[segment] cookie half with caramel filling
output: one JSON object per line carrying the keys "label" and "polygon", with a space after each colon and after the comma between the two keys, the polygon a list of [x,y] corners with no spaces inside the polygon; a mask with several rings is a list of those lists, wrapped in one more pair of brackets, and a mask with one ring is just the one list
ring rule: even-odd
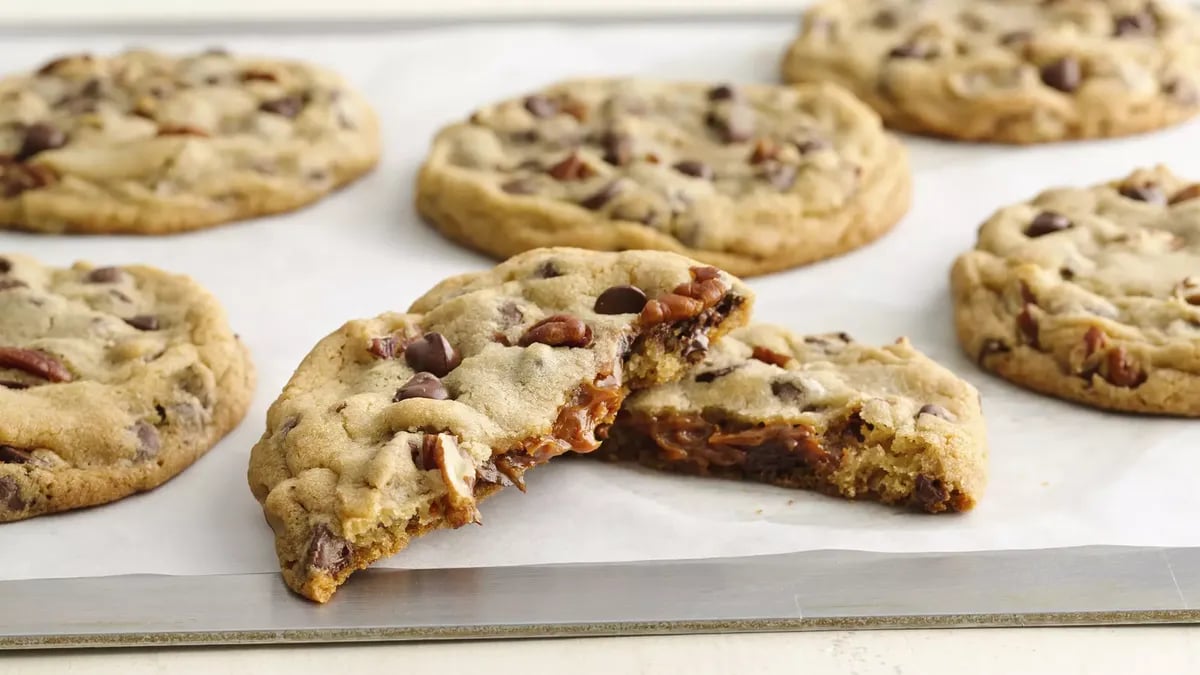
{"label": "cookie half with caramel filling", "polygon": [[593,452],[629,392],[678,379],[706,355],[711,341],[746,322],[753,295],[737,278],[678,255],[659,252],[598,253],[574,249],[540,249],[515,257],[489,271],[447,279],[413,304],[410,311],[350,322],[315,346],[269,412],[266,432],[252,452],[249,481],[273,528],[283,576],[291,588],[309,598],[324,603],[353,572],[406,547],[413,538],[435,529],[480,522],[479,501],[507,485],[523,488],[523,472],[564,452]]}
{"label": "cookie half with caramel filling", "polygon": [[936,512],[968,510],[974,506],[986,483],[987,448],[980,402],[976,389],[914,349],[905,339],[881,348],[856,343],[844,334],[799,336],[774,326],[756,325],[734,331],[715,346],[686,379],[637,393],[629,399],[597,457],[637,461],[657,469],[755,481]]}

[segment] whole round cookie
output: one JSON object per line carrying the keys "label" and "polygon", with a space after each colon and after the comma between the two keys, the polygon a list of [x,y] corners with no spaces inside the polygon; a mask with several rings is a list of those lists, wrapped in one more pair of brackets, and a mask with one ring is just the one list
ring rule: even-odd
{"label": "whole round cookie", "polygon": [[1161,167],[1137,171],[1122,180],[1089,188],[1069,188],[1047,191],[1031,201],[1002,209],[981,227],[976,249],[961,256],[953,266],[952,283],[958,336],[963,348],[985,368],[1029,389],[1102,408],[1143,413],[1200,416],[1200,183],[1189,183]]}
{"label": "whole round cookie", "polygon": [[316,200],[367,172],[377,163],[380,143],[375,115],[365,100],[334,74],[304,63],[233,56],[219,50],[179,57],[147,51],[132,51],[109,57],[78,55],[55,59],[34,72],[0,79],[0,226],[45,232],[166,234],[295,209]]}
{"label": "whole round cookie", "polygon": [[844,84],[876,109],[890,127],[912,132],[975,141],[1030,143],[1126,135],[1164,127],[1183,121],[1200,111],[1200,14],[1182,4],[1136,0],[926,0],[827,0],[808,10],[800,36],[792,44],[782,64],[785,80],[799,82],[826,80]]}
{"label": "whole round cookie", "polygon": [[79,262],[69,269],[49,268],[26,256],[6,255],[0,258],[0,522],[107,503],[157,486],[184,470],[232,429],[246,413],[254,384],[254,371],[245,348],[232,332],[217,301],[192,280],[146,267],[94,267]]}
{"label": "whole round cookie", "polygon": [[498,258],[543,246],[572,246],[597,250],[655,249],[678,252],[743,276],[769,273],[843,253],[874,240],[891,228],[908,209],[911,178],[904,149],[882,129],[878,116],[837,86],[713,85],[625,79],[565,81],[528,96],[491,105],[439,133],[418,179],[417,208],[448,237]]}

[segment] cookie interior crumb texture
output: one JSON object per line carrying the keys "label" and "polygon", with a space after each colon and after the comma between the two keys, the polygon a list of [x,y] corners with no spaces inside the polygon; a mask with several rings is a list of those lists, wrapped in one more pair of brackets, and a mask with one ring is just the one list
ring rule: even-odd
{"label": "cookie interior crumb texture", "polygon": [[282,572],[291,589],[323,603],[350,574],[407,546],[410,540],[434,529],[481,522],[477,503],[508,484],[524,488],[523,472],[564,452],[591,452],[598,446],[628,392],[677,379],[706,354],[713,340],[746,322],[753,298],[749,289],[728,274],[672,253],[641,251],[606,253],[561,248],[536,250],[515,257],[492,270],[447,279],[415,302],[406,314],[393,313],[350,322],[320,342],[306,358],[269,412],[266,433],[252,451],[248,480],[274,531]]}
{"label": "cookie interior crumb texture", "polygon": [[970,510],[983,493],[987,474],[987,443],[979,395],[973,387],[917,351],[906,339],[881,348],[856,343],[845,333],[801,336],[770,325],[753,325],[732,332],[711,349],[706,359],[681,380],[633,394],[621,411],[607,441],[594,456],[614,460],[634,460],[656,469],[755,481],[904,506],[933,513]]}
{"label": "cookie interior crumb texture", "polygon": [[1200,416],[1200,185],[1177,176],[1164,167],[1135,171],[1125,178],[1094,187],[1050,189],[1027,202],[1003,208],[982,225],[975,249],[960,256],[953,267],[952,283],[958,338],[965,352],[983,367],[1029,389],[1101,408],[1140,413]]}
{"label": "cookie interior crumb texture", "polygon": [[1034,143],[1127,135],[1167,127],[1191,117],[1200,109],[1200,14],[1181,1],[1146,2],[1126,0],[1007,0],[1003,2],[950,0],[828,0],[807,10],[800,34],[783,59],[784,79],[795,82],[829,81],[845,85],[880,113],[888,126],[905,131],[975,141]]}
{"label": "cookie interior crumb texture", "polygon": [[740,275],[756,275],[782,270],[850,251],[885,234],[908,210],[911,178],[905,149],[883,130],[878,116],[842,88],[827,84],[806,86],[720,85],[625,79],[563,81],[533,94],[480,108],[467,121],[446,127],[437,136],[417,182],[417,206],[422,215],[451,239],[500,259],[539,246],[575,246],[596,250],[656,249],[677,252]]}
{"label": "cookie interior crumb texture", "polygon": [[247,411],[254,385],[254,371],[246,349],[232,332],[217,301],[192,280],[146,267],[95,267],[81,262],[68,269],[49,268],[24,255],[0,255],[0,522],[107,503],[157,486],[184,470],[238,424]]}
{"label": "cookie interior crumb texture", "polygon": [[0,224],[39,232],[163,234],[203,228],[230,221],[291,210],[314,201],[369,171],[377,162],[381,145],[375,115],[366,101],[335,74],[305,63],[235,56],[216,50],[181,57],[142,50],[109,56],[73,55],[52,60],[33,72],[0,79]]}

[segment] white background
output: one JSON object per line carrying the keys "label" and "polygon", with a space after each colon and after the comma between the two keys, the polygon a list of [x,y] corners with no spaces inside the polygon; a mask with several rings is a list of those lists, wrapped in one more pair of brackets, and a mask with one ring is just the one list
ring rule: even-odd
{"label": "white background", "polygon": [[[0,239],[3,248],[32,251],[61,263],[83,254],[95,260],[146,261],[192,273],[223,296],[238,327],[268,322],[276,330],[250,339],[263,370],[258,402],[240,433],[168,489],[218,489],[233,515],[256,515],[241,476],[246,445],[256,437],[265,406],[308,346],[343,319],[379,312],[378,295],[356,291],[363,286],[387,289],[399,307],[425,289],[425,279],[487,263],[453,248],[415,222],[409,210],[411,175],[432,130],[491,97],[514,93],[590,63],[596,72],[640,72],[660,75],[772,80],[775,62],[793,24],[781,21],[776,29],[724,26],[701,36],[706,48],[646,53],[650,33],[632,30],[606,40],[570,38],[566,45],[575,60],[542,59],[542,65],[564,72],[528,73],[525,59],[510,61],[509,46],[530,41],[457,33],[471,49],[437,50],[437,57],[409,62],[432,64],[399,83],[390,69],[361,69],[355,59],[378,51],[365,42],[350,50],[335,48],[332,40],[249,40],[244,46],[279,53],[321,53],[324,61],[347,72],[384,112],[388,151],[380,170],[361,185],[303,214],[194,235],[181,256],[179,239],[153,241]],[[895,233],[879,245],[833,263],[754,283],[764,295],[759,315],[804,330],[850,330],[863,339],[882,341],[907,332],[919,345],[981,385],[988,400],[1016,393],[974,372],[952,346],[944,303],[945,269],[954,252],[969,245],[974,225],[996,205],[1023,198],[1046,184],[1102,179],[1197,143],[1193,128],[1140,140],[1031,149],[979,149],[922,142],[916,145],[918,207]],[[667,672],[688,662],[694,672],[736,672],[718,665],[762,663],[762,672],[792,672],[801,648],[815,667],[843,664],[862,672],[891,672],[908,658],[949,650],[965,659],[1004,642],[1066,650],[1081,645],[1111,667],[1120,662],[1111,652],[1120,643],[1157,641],[1161,658],[1197,658],[1171,628],[1118,631],[1042,631],[1036,639],[1017,632],[961,631],[664,639],[413,647],[307,650],[307,664],[374,658],[380,651],[429,665],[466,649],[494,663],[531,650],[548,664],[556,659],[586,673],[586,654],[619,655],[628,671]],[[1024,516],[1036,531],[1091,539],[1123,519],[1120,498],[1138,496],[1149,480],[1179,480],[1179,499],[1189,499],[1186,477],[1195,473],[1171,438],[1183,424],[1114,418],[1103,432],[1109,441],[1088,446],[1090,462],[1062,461],[1060,449],[1102,419],[1097,414],[1018,394],[1007,413],[987,407],[997,454],[996,426],[1018,428],[1031,418],[1056,422],[1059,434],[1005,447],[1021,457],[999,456],[993,462],[993,489],[972,519],[989,517],[988,506],[1019,490],[1062,508],[1027,508]],[[810,507],[830,513],[828,502],[766,489],[709,485],[711,513],[732,513],[733,531],[803,523]],[[568,466],[533,483],[548,489],[526,496],[499,497],[485,513],[491,533],[544,500],[555,499],[552,485],[568,486],[579,471],[606,477],[619,469]],[[328,286],[328,250],[380,256],[381,241],[425,251],[393,266],[375,266],[358,258],[332,262],[362,271],[354,287]],[[218,659],[263,672],[297,662],[272,649],[192,652],[183,662],[204,673]],[[78,20],[129,20],[121,8],[135,3],[88,3],[95,17],[71,12],[66,2],[16,3],[0,3],[0,20],[34,9]],[[888,528],[902,521],[940,523],[969,539],[981,529],[972,520],[914,518],[869,506],[838,506],[835,512]],[[1077,492],[1053,493],[1083,467],[1079,480],[1101,479],[1102,491],[1088,517],[1055,522],[1078,503]],[[14,52],[8,39],[1,48],[8,68],[18,69],[82,44],[75,38]],[[449,533],[426,546],[462,557],[487,544],[485,533]],[[207,3],[199,10],[221,18],[234,18],[272,3]],[[632,483],[623,475],[606,482],[617,489],[645,490],[682,481],[636,474]],[[99,656],[72,660],[80,666],[121,664],[125,672],[154,672],[156,658],[146,654],[136,662],[149,670],[134,671],[127,656],[106,661]],[[33,671],[47,663],[0,659],[0,672],[61,672],[68,662],[56,659],[51,670]],[[337,11],[387,5],[394,11],[429,10],[423,3],[340,2]],[[1142,527],[1143,544],[1192,535],[1181,521],[1179,531]],[[428,47],[450,33],[407,40],[389,54],[394,57]],[[474,78],[453,90],[431,91],[446,81],[437,68],[455,69]],[[823,294],[837,285],[853,303],[832,314]],[[1189,505],[1158,499],[1144,523]],[[265,544],[262,527],[235,544],[250,551]],[[746,490],[763,499],[762,506],[729,508]],[[231,544],[223,535],[196,528],[199,543]],[[313,270],[304,278],[272,283],[290,269]],[[185,43],[158,35],[140,43],[183,47]],[[709,3],[705,9],[750,9],[747,3]],[[149,512],[135,500],[104,509]],[[183,11],[181,4],[155,3],[157,13]],[[90,554],[76,531],[72,540],[77,555]],[[962,198],[984,184],[991,193],[985,198]],[[899,301],[891,290],[901,281],[910,294]],[[333,3],[290,3],[326,12]],[[451,11],[464,4],[444,1],[437,10]],[[930,547],[918,537],[905,539],[915,548]],[[1021,652],[995,651],[1016,660]],[[575,3],[554,3],[556,13]],[[283,309],[302,304],[301,314]]]}

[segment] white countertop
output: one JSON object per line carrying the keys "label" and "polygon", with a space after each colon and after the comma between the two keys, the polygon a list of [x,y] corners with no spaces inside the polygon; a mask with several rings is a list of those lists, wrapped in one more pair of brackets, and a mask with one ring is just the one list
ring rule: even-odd
{"label": "white countertop", "polygon": [[[1200,672],[1200,645],[1193,627],[1127,627],[1119,628],[994,629],[871,631],[505,641],[377,645],[0,653],[0,675],[57,675],[69,673],[189,673],[246,672],[264,675],[279,674],[378,672],[382,663],[389,672],[461,672],[467,663],[491,675],[551,673],[597,674],[687,672],[691,674],[852,672],[861,675],[916,673],[1061,673]],[[0,26],[132,24],[171,21],[454,19],[554,14],[622,15],[679,13],[688,16],[789,11],[804,3],[796,0],[206,0],[202,3],[184,0],[5,0],[0,3]]]}

